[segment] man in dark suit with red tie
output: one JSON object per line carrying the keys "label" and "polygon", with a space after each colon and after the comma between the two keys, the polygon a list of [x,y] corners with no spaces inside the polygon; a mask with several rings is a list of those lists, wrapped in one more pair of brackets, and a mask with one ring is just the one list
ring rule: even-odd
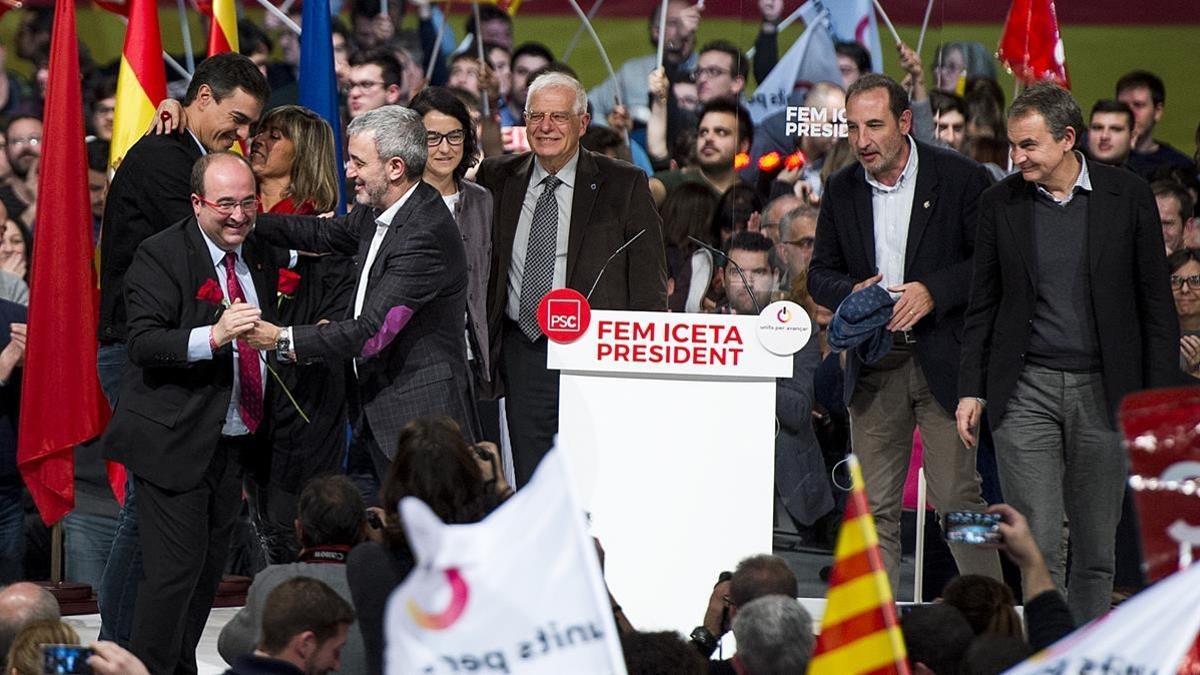
{"label": "man in dark suit with red tie", "polygon": [[138,249],[125,276],[129,361],[113,417],[103,437],[106,458],[123,463],[132,473],[138,494],[144,570],[134,614],[131,648],[153,673],[196,673],[195,652],[223,571],[233,526],[241,505],[242,457],[266,450],[261,442],[266,374],[260,354],[241,338],[261,316],[273,318],[276,255],[251,237],[257,209],[255,178],[246,159],[228,152],[205,155],[194,166],[191,182],[193,215],[146,240]]}
{"label": "man in dark suit with red tie", "polygon": [[[532,152],[485,159],[476,180],[493,192],[494,202],[493,236],[494,262],[491,278],[489,317],[493,347],[492,363],[498,365],[506,397],[506,413],[518,486],[525,484],[552,443],[558,428],[558,373],[546,368],[547,345],[535,317],[540,299],[553,288],[570,287],[588,296],[593,309],[666,311],[666,262],[661,221],[653,203],[646,175],[631,165],[581,148],[579,141],[589,122],[586,93],[578,81],[559,72],[540,75],[530,86],[525,113]],[[628,248],[608,260],[626,244]]]}

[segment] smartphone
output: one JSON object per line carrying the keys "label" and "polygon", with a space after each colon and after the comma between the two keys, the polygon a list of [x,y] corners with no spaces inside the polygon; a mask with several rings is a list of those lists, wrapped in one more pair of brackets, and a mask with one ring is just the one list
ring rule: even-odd
{"label": "smartphone", "polygon": [[953,543],[962,543],[975,545],[998,544],[1001,540],[1001,535],[999,531],[1000,515],[996,514],[964,511],[948,512],[944,518],[946,541]]}
{"label": "smartphone", "polygon": [[92,649],[78,645],[54,644],[46,644],[42,646],[43,662],[42,672],[48,674],[89,674],[93,672],[86,661],[93,653]]}

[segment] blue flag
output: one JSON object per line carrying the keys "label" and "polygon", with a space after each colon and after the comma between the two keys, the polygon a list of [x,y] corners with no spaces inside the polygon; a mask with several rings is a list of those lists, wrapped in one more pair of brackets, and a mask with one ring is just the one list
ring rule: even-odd
{"label": "blue flag", "polygon": [[328,122],[333,131],[339,196],[337,204],[337,213],[344,213],[345,197],[342,193],[345,185],[345,172],[342,143],[343,136],[339,111],[338,90],[334,67],[329,0],[307,0],[303,3],[300,66],[299,79],[302,84],[299,94],[299,104],[314,111]]}

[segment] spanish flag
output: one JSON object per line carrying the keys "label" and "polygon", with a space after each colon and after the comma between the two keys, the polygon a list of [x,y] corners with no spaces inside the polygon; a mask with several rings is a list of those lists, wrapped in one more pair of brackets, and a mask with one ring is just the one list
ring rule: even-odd
{"label": "spanish flag", "polygon": [[128,17],[128,24],[119,69],[113,132],[110,153],[110,168],[115,170],[125,154],[150,126],[156,107],[166,96],[166,81],[156,2],[152,0],[130,0],[114,8],[113,3],[98,3],[103,7]]}
{"label": "spanish flag", "polygon": [[860,466],[856,456],[849,455],[852,487],[838,539],[822,625],[809,670],[809,675],[909,675],[904,643],[891,593],[891,586],[883,565],[874,521],[870,512]]}
{"label": "spanish flag", "polygon": [[237,14],[234,0],[212,0],[211,5],[211,19],[208,46],[208,56],[228,52],[238,52],[239,48],[237,21]]}

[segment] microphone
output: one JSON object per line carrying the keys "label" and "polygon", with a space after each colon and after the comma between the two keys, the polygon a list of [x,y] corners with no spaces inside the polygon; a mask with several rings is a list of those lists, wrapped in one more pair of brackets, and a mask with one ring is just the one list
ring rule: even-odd
{"label": "microphone", "polygon": [[607,267],[618,254],[625,250],[646,232],[645,227],[631,238],[619,247],[613,252],[602,266],[595,279],[593,284],[585,297],[589,301],[601,278]]}
{"label": "microphone", "polygon": [[762,313],[762,308],[758,300],[741,267],[729,256],[725,253],[701,240],[689,235],[687,238],[694,243],[724,259],[735,268],[750,298],[753,303],[757,313]]}

